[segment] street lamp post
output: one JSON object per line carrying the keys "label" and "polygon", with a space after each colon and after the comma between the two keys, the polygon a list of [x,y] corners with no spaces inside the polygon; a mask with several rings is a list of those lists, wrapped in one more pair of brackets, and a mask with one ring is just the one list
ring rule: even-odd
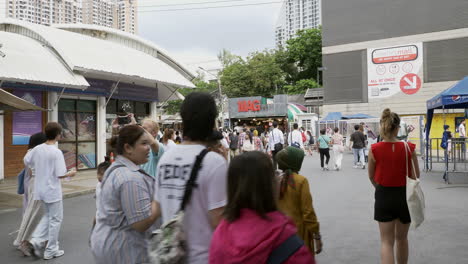
{"label": "street lamp post", "polygon": [[216,78],[218,85],[218,90],[220,101],[221,109],[221,126],[224,127],[224,105],[223,98],[222,94],[221,85],[219,74],[219,72],[215,75],[211,73],[207,70],[200,66],[198,68],[211,75]]}

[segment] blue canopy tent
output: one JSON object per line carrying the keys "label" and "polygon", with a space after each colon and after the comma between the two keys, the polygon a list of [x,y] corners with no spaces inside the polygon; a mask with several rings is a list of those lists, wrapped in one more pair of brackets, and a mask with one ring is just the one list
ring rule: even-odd
{"label": "blue canopy tent", "polygon": [[[445,90],[431,99],[427,101],[427,118],[425,131],[426,139],[428,142],[433,117],[435,109],[463,109],[468,108],[468,76],[446,90]],[[428,169],[428,164],[429,160],[428,156],[429,150],[429,144],[426,143],[426,169]]]}

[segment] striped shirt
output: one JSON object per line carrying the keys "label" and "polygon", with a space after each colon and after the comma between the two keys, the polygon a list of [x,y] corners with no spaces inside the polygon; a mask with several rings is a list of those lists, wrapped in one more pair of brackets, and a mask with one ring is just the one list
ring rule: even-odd
{"label": "striped shirt", "polygon": [[[97,263],[110,263],[114,264],[123,263],[145,263],[149,262],[147,251],[147,241],[151,232],[151,228],[143,233],[137,231],[131,227],[132,224],[148,218],[151,213],[151,205],[154,189],[154,178],[144,173],[139,167],[123,156],[118,156],[116,160],[108,170],[103,179],[101,189],[102,187],[98,211],[96,225],[91,236],[91,248]],[[113,170],[111,169],[119,164],[124,166]],[[110,176],[107,172],[111,172]]]}

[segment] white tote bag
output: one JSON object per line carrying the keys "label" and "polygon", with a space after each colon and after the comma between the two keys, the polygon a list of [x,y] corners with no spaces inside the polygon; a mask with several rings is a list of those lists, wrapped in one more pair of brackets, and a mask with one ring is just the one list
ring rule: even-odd
{"label": "white tote bag", "polygon": [[[406,188],[407,194],[407,202],[409,211],[411,218],[411,226],[415,229],[420,226],[423,222],[425,218],[425,201],[424,194],[420,185],[420,181],[418,178],[415,180],[409,177],[408,164],[408,153],[412,153],[411,152],[409,145],[404,141],[405,146],[406,162],[406,174],[407,184]],[[410,155],[409,159],[410,158],[413,170],[413,175],[416,175],[414,163]]]}

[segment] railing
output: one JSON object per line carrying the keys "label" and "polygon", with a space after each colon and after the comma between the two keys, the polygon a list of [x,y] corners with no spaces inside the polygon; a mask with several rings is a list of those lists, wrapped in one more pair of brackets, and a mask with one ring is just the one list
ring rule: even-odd
{"label": "railing", "polygon": [[[432,138],[427,141],[427,145],[425,151],[426,155],[422,156],[425,163],[425,171],[432,171],[436,164],[437,168],[441,168],[444,172],[444,179],[448,184],[449,180],[449,173],[468,173],[468,165],[466,144],[467,142],[465,138],[452,138],[448,143],[447,149],[441,148],[442,138]],[[443,164],[443,166],[437,166],[437,164]]]}

